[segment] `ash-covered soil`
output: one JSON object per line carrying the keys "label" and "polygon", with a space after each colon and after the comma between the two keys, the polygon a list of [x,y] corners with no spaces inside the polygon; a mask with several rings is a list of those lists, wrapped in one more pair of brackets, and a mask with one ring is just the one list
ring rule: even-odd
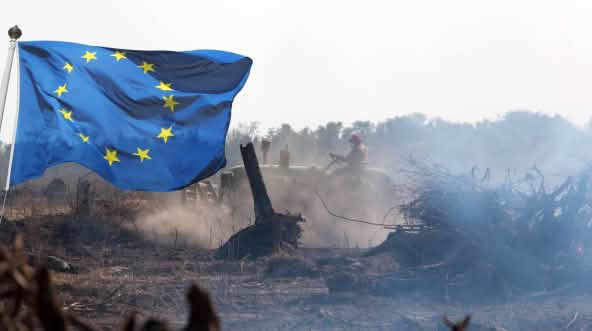
{"label": "ash-covered soil", "polygon": [[77,269],[75,273],[53,272],[53,279],[59,293],[64,309],[71,310],[105,328],[114,328],[132,312],[138,312],[141,316],[156,315],[182,326],[186,317],[185,292],[191,283],[196,283],[209,290],[221,318],[224,330],[446,330],[441,320],[444,315],[456,320],[470,313],[473,319],[469,330],[592,330],[592,294],[574,290],[569,287],[554,291],[511,296],[509,300],[492,302],[486,298],[475,298],[471,304],[456,300],[453,293],[445,297],[427,296],[416,291],[407,291],[400,295],[360,294],[364,291],[330,293],[326,281],[345,271],[351,274],[375,274],[392,272],[398,268],[396,261],[386,257],[361,258],[363,251],[359,249],[302,249],[297,257],[278,256],[254,261],[215,261],[212,250],[193,247],[179,243],[158,243],[145,239],[128,226],[109,220],[83,220],[65,216],[59,217],[26,220],[17,224],[7,222],[0,226],[0,236],[6,244],[16,232],[24,232],[29,253],[34,256],[54,255],[69,262]]}

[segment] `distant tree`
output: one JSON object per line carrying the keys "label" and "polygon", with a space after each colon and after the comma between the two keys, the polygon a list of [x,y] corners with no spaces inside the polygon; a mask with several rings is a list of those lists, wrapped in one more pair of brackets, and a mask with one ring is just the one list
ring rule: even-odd
{"label": "distant tree", "polygon": [[342,122],[330,122],[323,126],[319,126],[315,132],[318,144],[318,153],[327,155],[326,154],[331,151],[335,151],[341,144],[340,140],[341,136],[341,132],[343,128]]}
{"label": "distant tree", "polygon": [[358,134],[362,138],[367,141],[369,139],[373,136],[375,132],[376,126],[375,124],[369,121],[354,121],[350,127],[347,127],[342,130],[342,135],[345,140],[349,139],[350,135],[354,133]]}
{"label": "distant tree", "polygon": [[240,144],[244,144],[250,142],[257,142],[259,138],[259,122],[252,122],[245,124],[241,123],[235,128],[230,129],[227,135],[226,140],[226,146],[225,150],[227,161],[227,166],[233,166],[242,163],[242,158],[240,154]]}

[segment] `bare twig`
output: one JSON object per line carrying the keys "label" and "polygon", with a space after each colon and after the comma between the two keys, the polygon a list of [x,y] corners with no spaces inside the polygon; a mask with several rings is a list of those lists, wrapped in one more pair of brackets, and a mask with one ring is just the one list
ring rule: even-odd
{"label": "bare twig", "polygon": [[575,312],[574,316],[573,317],[570,321],[563,329],[564,330],[568,330],[577,320],[579,316],[579,312]]}
{"label": "bare twig", "polygon": [[399,206],[397,205],[390,207],[384,215],[383,218],[383,223],[386,223],[386,220],[389,215],[395,210],[399,208]]}

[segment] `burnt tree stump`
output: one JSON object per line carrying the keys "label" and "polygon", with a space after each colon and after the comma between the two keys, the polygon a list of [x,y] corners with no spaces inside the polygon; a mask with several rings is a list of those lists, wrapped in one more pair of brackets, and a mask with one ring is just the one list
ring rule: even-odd
{"label": "burnt tree stump", "polygon": [[302,227],[297,223],[304,222],[304,218],[299,214],[287,214],[275,213],[261,174],[258,161],[252,143],[245,146],[241,145],[240,148],[245,170],[248,178],[254,203],[255,223],[243,229],[231,236],[229,240],[217,250],[215,257],[219,259],[232,259],[255,258],[270,255],[280,251],[289,252],[296,249],[302,234]]}

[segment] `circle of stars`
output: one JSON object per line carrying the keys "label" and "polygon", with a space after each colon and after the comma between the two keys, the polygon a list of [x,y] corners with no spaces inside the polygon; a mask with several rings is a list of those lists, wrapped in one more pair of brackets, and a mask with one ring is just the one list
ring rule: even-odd
{"label": "circle of stars", "polygon": [[[117,163],[122,162],[119,158],[117,149],[105,147],[105,153],[103,157],[110,167]],[[175,98],[174,94],[162,95],[163,109],[168,109],[172,112],[175,112],[175,108],[180,104]],[[162,140],[164,144],[168,143],[170,138],[175,137],[172,125],[167,128],[160,128],[160,132],[155,137]],[[142,163],[146,160],[152,160],[152,156],[149,154],[151,150],[147,148],[136,147],[136,153],[132,153]],[[86,50],[81,57],[89,66],[93,61],[98,61],[97,52],[95,51]],[[75,124],[75,120],[73,116],[73,111],[61,108],[57,111],[65,121]],[[137,66],[145,74],[149,74],[156,71],[156,64],[143,61],[141,65]],[[65,93],[69,93],[68,84],[64,83],[63,85],[59,85],[53,92],[59,99],[66,97]],[[167,82],[159,81],[159,84],[153,87],[164,92],[174,92],[171,82]],[[127,54],[123,51],[115,50],[110,56],[117,62],[127,59]],[[77,69],[71,62],[65,62],[62,68],[68,75]],[[78,132],[78,136],[82,143],[87,144],[91,141],[90,135],[86,135],[82,132]]]}

